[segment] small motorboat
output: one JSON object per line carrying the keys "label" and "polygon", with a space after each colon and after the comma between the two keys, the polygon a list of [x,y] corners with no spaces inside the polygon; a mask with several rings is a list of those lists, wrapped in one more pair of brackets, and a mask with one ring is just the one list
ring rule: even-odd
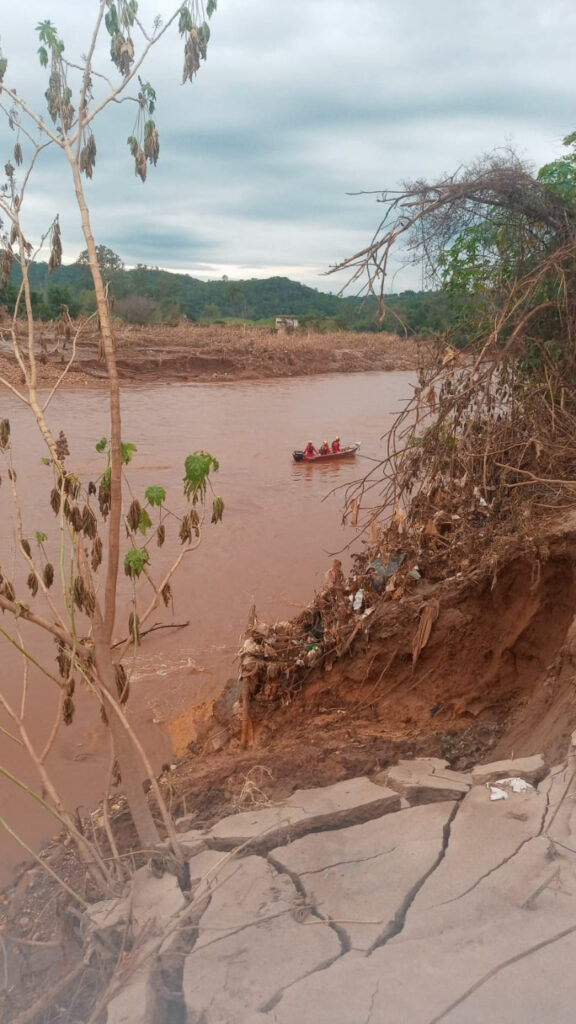
{"label": "small motorboat", "polygon": [[339,459],[354,457],[360,446],[361,441],[346,444],[341,446],[339,451],[335,452],[330,451],[328,454],[319,454],[307,456],[303,450],[294,450],[292,454],[294,461],[309,463],[322,462]]}

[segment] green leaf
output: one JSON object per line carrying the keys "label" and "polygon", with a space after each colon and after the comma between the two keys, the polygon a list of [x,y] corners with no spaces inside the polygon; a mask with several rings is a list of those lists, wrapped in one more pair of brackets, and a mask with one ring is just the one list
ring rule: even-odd
{"label": "green leaf", "polygon": [[121,442],[121,455],[123,464],[128,464],[132,459],[133,453],[137,451],[137,448],[134,444],[130,443]]}
{"label": "green leaf", "polygon": [[102,475],[101,482],[102,486],[109,489],[111,480],[111,467],[108,467]]}
{"label": "green leaf", "polygon": [[163,487],[156,485],[152,485],[145,490],[145,497],[148,503],[152,506],[160,506],[165,502],[166,496],[166,492]]}
{"label": "green leaf", "polygon": [[46,457],[42,457],[41,460],[42,464],[47,466],[51,465],[51,461],[50,458]]}
{"label": "green leaf", "polygon": [[6,72],[8,66],[8,62],[6,58],[0,58],[0,82],[2,82]]}
{"label": "green leaf", "polygon": [[139,77],[138,79],[140,87],[138,94],[138,103],[141,110],[144,111],[150,115],[154,112],[156,99],[157,99],[156,92],[149,82],[145,82]]}
{"label": "green leaf", "polygon": [[152,526],[152,522],[146,510],[145,509],[141,509],[138,525],[138,530],[144,535],[148,529]]}
{"label": "green leaf", "polygon": [[39,23],[36,28],[40,41],[50,47],[53,47],[58,41],[55,26],[48,20]]}
{"label": "green leaf", "polygon": [[192,497],[193,504],[196,504],[199,497],[205,498],[207,482],[211,469],[215,472],[219,470],[219,463],[213,456],[204,451],[198,451],[186,457],[185,462],[184,492],[187,498]]}
{"label": "green leaf", "polygon": [[149,553],[143,548],[133,548],[126,553],[124,561],[124,566],[128,573],[128,575],[139,576],[143,570],[145,565],[149,562]]}
{"label": "green leaf", "polygon": [[198,35],[200,42],[202,55],[205,60],[207,47],[210,37],[210,30],[209,26],[207,22],[203,22],[203,23],[198,29]]}
{"label": "green leaf", "polygon": [[178,26],[180,35],[184,35],[190,32],[193,28],[193,24],[191,14],[187,7],[183,6],[180,10],[179,15],[179,21]]}
{"label": "green leaf", "polygon": [[42,67],[48,67],[48,53],[45,46],[39,47],[37,52],[38,54],[40,63]]}
{"label": "green leaf", "polygon": [[105,23],[108,33],[112,36],[116,35],[119,31],[119,26],[117,12],[115,5],[111,4],[108,12],[105,16]]}
{"label": "green leaf", "polygon": [[35,534],[35,538],[37,543],[39,545],[43,543],[47,540],[47,535],[41,531],[37,531]]}
{"label": "green leaf", "polygon": [[100,452],[104,451],[107,447],[108,441],[106,437],[102,437],[100,441],[95,446],[97,451]]}
{"label": "green leaf", "polygon": [[217,8],[217,0],[208,0],[206,10],[207,16],[210,18]]}

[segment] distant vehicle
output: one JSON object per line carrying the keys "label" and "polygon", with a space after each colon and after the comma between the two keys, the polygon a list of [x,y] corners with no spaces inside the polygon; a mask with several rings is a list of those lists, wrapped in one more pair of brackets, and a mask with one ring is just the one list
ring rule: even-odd
{"label": "distant vehicle", "polygon": [[299,326],[299,322],[297,317],[289,316],[277,316],[275,319],[275,327],[278,332],[288,332],[296,330]]}
{"label": "distant vehicle", "polygon": [[354,457],[362,442],[359,441],[351,443],[342,445],[339,451],[335,452],[330,451],[326,454],[322,454],[318,453],[314,455],[309,456],[302,450],[294,450],[292,454],[295,462],[304,462],[308,463],[313,462],[328,461],[338,459]]}

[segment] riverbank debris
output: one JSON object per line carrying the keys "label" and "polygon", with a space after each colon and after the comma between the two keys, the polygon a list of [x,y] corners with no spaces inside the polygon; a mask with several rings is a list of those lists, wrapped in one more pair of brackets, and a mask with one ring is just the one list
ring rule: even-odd
{"label": "riverbank debris", "polygon": [[[345,577],[340,560],[336,559],[326,574],[324,587],[294,620],[265,623],[258,619],[254,608],[251,613],[243,642],[239,650],[238,695],[241,707],[235,717],[240,720],[240,746],[244,749],[254,744],[254,730],[253,715],[275,707],[284,707],[293,702],[302,689],[313,670],[329,671],[338,660],[349,654],[355,642],[361,637],[367,638],[373,622],[378,621],[377,610],[383,603],[397,600],[418,585],[421,575],[414,571],[415,561],[404,553],[386,557],[379,552],[369,560],[364,556],[357,557],[351,573]],[[413,650],[419,652],[427,643],[439,611],[439,603],[432,601],[423,606],[420,622],[414,641]]]}

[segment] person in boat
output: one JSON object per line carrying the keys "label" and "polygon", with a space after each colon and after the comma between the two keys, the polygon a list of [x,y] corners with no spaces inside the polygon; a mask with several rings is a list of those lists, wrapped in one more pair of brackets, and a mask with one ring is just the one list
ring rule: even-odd
{"label": "person in boat", "polygon": [[325,455],[330,454],[330,447],[327,441],[325,441],[327,440],[323,441],[320,447],[319,452],[320,455]]}
{"label": "person in boat", "polygon": [[304,456],[309,458],[318,455],[318,451],[311,440],[309,440],[306,445],[304,451]]}
{"label": "person in boat", "polygon": [[332,443],[331,447],[332,453],[336,453],[340,452],[341,448],[340,447],[340,438],[339,436],[340,435],[336,436]]}

